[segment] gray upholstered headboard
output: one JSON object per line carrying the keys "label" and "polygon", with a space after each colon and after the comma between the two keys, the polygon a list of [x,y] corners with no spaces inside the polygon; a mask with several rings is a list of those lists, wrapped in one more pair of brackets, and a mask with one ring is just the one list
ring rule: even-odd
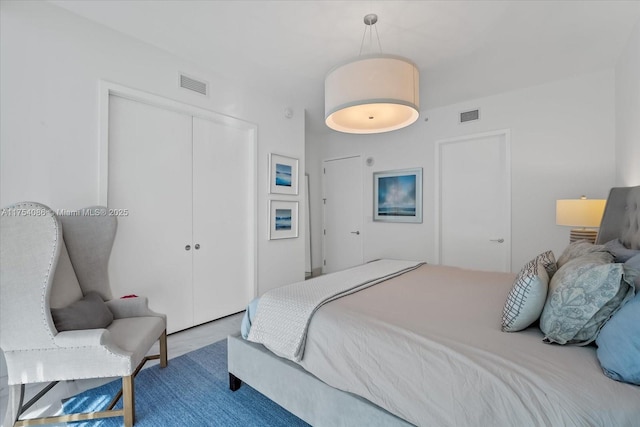
{"label": "gray upholstered headboard", "polygon": [[596,243],[603,244],[618,237],[626,248],[640,250],[640,186],[634,187],[622,187],[612,188],[609,195],[597,238]]}

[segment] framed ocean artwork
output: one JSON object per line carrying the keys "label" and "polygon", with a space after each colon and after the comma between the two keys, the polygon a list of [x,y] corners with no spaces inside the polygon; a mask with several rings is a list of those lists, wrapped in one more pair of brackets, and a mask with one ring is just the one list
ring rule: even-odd
{"label": "framed ocean artwork", "polygon": [[422,223],[422,168],[415,168],[399,170],[378,172],[374,172],[374,221],[389,222],[412,223]]}
{"label": "framed ocean artwork", "polygon": [[279,194],[298,195],[298,159],[293,158],[271,153],[269,157],[270,169],[270,180],[269,193],[274,194]]}
{"label": "framed ocean artwork", "polygon": [[270,221],[269,228],[269,240],[292,238],[298,238],[298,201],[292,201],[270,200],[269,203]]}

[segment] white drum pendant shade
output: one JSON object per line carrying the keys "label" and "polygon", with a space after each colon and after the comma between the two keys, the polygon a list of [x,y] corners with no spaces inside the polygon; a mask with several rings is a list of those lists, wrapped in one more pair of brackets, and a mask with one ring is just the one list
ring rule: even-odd
{"label": "white drum pendant shade", "polygon": [[376,55],[372,56],[363,56],[331,70],[325,80],[325,121],[328,127],[340,132],[362,134],[379,133],[397,130],[413,123],[419,118],[419,72],[415,64],[405,58],[389,55]]}

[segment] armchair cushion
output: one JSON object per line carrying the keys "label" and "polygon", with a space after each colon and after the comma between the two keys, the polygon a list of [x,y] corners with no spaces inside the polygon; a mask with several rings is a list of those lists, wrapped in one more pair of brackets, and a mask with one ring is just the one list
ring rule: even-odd
{"label": "armchair cushion", "polygon": [[113,321],[113,315],[99,294],[95,292],[90,292],[81,299],[63,308],[52,308],[51,312],[56,329],[60,332],[64,331],[86,329],[98,329],[108,327]]}
{"label": "armchair cushion", "polygon": [[116,319],[135,317],[150,316],[161,317],[166,322],[166,317],[164,314],[156,313],[148,307],[148,298],[138,296],[133,298],[123,298],[106,301],[106,305],[113,314],[115,320]]}
{"label": "armchair cushion", "polygon": [[109,338],[118,348],[131,353],[132,360],[135,360],[133,367],[135,368],[145,355],[166,329],[166,324],[163,318],[152,316],[117,319],[107,328],[110,335]]}

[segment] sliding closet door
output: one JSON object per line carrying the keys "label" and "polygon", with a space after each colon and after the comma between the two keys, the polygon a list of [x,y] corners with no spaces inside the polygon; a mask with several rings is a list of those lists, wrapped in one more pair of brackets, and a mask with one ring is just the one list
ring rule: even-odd
{"label": "sliding closet door", "polygon": [[193,214],[194,258],[193,262],[194,298],[194,319],[196,324],[205,322],[243,310],[253,296],[254,270],[254,227],[255,209],[252,137],[249,130],[194,117],[193,122]]}
{"label": "sliding closet door", "polygon": [[109,104],[108,207],[128,210],[128,215],[118,217],[118,229],[110,262],[110,278],[115,298],[130,294],[147,295],[151,309],[167,314],[169,332],[193,326],[192,257],[192,121],[191,116],[111,95]]}

